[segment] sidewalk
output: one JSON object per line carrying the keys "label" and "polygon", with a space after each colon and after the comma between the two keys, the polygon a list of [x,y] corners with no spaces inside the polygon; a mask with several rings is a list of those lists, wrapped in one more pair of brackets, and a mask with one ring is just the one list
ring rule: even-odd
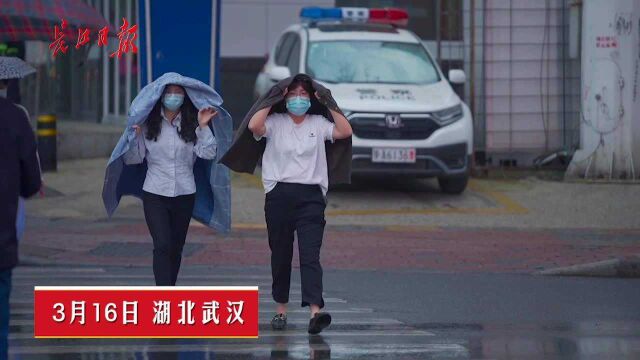
{"label": "sidewalk", "polygon": [[[516,181],[474,180],[468,191],[461,197],[445,196],[432,189],[430,183],[403,184],[382,188],[367,183],[337,190],[330,194],[326,234],[323,247],[323,265],[329,269],[417,269],[448,272],[499,272],[532,273],[547,269],[640,254],[640,225],[638,220],[640,185],[607,185],[569,184],[525,179]],[[106,159],[62,161],[58,173],[45,173],[46,197],[27,201],[28,220],[25,238],[21,245],[21,254],[27,262],[68,264],[115,265],[150,265],[152,248],[139,200],[125,197],[112,219],[107,219],[101,201],[102,180]],[[234,226],[230,235],[222,236],[194,221],[185,248],[185,264],[268,266],[269,256],[262,206],[264,197],[258,177],[233,174],[232,206]],[[585,202],[598,200],[588,207]]]}
{"label": "sidewalk", "polygon": [[[640,253],[640,230],[537,230],[466,228],[440,228],[404,230],[382,227],[329,226],[325,234],[322,257],[323,265],[329,269],[417,269],[450,272],[497,272],[532,273],[550,268],[591,262]],[[151,265],[152,244],[144,221],[120,222],[89,222],[74,220],[31,220],[22,248],[22,255],[32,261],[72,265]],[[221,236],[206,228],[194,225],[190,230],[184,253],[184,264],[226,266],[268,266],[270,260],[265,229],[234,229],[230,235]],[[297,250],[293,262],[297,264]]]}

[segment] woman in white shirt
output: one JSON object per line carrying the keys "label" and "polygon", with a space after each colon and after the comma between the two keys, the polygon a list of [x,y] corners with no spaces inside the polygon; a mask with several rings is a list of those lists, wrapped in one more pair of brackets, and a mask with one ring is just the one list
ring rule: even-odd
{"label": "woman in white shirt", "polygon": [[137,135],[129,150],[124,155],[124,163],[129,164],[140,164],[146,159],[147,171],[143,187],[143,206],[146,221],[153,240],[153,268],[156,285],[173,286],[176,282],[182,256],[182,252],[194,205],[196,188],[193,171],[193,167],[197,157],[212,159],[216,156],[216,140],[208,122],[218,113],[212,108],[197,110],[182,87],[177,85],[167,85],[161,97],[142,126],[132,126]]}
{"label": "woman in white shirt", "polygon": [[[311,314],[308,332],[316,335],[330,324],[332,318],[328,313],[319,311],[325,306],[322,296],[322,270],[319,260],[325,222],[324,214],[328,184],[327,162],[324,142],[347,138],[353,133],[350,124],[341,113],[326,108],[319,103],[310,76],[300,74],[295,77],[286,91],[284,101],[256,112],[250,120],[248,126],[256,139],[266,138],[266,145],[262,160],[262,177],[265,190],[265,215],[271,252],[272,284],[272,296],[277,305],[277,312],[270,323],[276,331],[286,328],[294,236],[297,232],[302,288],[302,306],[309,306]],[[331,111],[334,124],[321,114]]]}

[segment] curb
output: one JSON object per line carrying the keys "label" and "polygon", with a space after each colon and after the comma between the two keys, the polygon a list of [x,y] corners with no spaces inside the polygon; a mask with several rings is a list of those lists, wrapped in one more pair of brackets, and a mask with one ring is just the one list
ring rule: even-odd
{"label": "curb", "polygon": [[18,266],[42,266],[61,265],[60,263],[54,260],[52,260],[36,256],[24,255],[20,255],[19,259]]}
{"label": "curb", "polygon": [[627,257],[611,259],[597,262],[583,264],[579,264],[571,266],[554,268],[540,271],[533,273],[536,275],[559,276],[573,276],[596,277],[634,278],[640,278],[640,256],[631,256]]}

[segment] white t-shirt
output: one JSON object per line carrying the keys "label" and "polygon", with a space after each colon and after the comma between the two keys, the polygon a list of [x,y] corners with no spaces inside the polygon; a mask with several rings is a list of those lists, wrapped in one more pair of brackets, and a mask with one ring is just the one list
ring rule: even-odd
{"label": "white t-shirt", "polygon": [[[325,141],[333,141],[333,135],[334,124],[321,115],[306,115],[305,120],[297,125],[287,113],[275,113],[268,116],[265,121],[266,131],[264,137],[268,138],[262,160],[262,176],[265,193],[271,191],[275,186],[277,182],[283,182],[320,185],[322,191],[325,196],[328,189],[328,173],[325,146]],[[262,137],[254,136],[259,141]]]}

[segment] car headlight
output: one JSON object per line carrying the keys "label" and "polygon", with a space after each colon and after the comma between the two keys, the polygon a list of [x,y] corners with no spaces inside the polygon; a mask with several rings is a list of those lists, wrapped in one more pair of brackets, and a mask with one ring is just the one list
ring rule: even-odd
{"label": "car headlight", "polygon": [[463,116],[463,111],[462,106],[463,105],[459,104],[452,107],[437,111],[433,113],[434,120],[441,126],[448,125],[462,118]]}

